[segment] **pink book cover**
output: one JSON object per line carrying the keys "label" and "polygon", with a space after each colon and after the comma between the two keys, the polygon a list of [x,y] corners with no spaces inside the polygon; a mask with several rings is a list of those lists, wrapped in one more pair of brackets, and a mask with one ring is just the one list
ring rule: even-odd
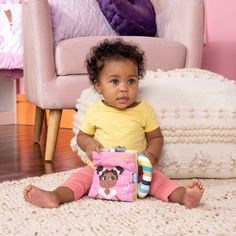
{"label": "pink book cover", "polygon": [[137,170],[138,172],[137,163],[137,152],[133,151],[111,151],[107,151],[97,152],[93,152],[92,157],[93,157],[94,173],[92,184],[89,193],[89,197],[101,199],[122,201],[126,201],[130,202],[134,201],[137,197]]}

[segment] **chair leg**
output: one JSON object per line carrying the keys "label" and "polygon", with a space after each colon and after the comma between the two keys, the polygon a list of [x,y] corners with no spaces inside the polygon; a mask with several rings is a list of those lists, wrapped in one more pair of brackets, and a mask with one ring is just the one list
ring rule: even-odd
{"label": "chair leg", "polygon": [[40,142],[40,138],[42,130],[43,123],[45,115],[45,110],[40,108],[41,107],[36,106],[35,122],[34,131],[34,143],[38,143]]}
{"label": "chair leg", "polygon": [[46,148],[45,153],[45,161],[52,161],[54,156],[57,140],[59,131],[61,118],[62,114],[62,110],[60,109],[51,109],[49,115],[49,122],[47,134]]}

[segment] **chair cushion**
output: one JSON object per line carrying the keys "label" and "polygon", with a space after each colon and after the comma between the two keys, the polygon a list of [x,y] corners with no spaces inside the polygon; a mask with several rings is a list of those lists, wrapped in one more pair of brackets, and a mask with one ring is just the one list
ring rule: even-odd
{"label": "chair cushion", "polygon": [[[182,68],[185,66],[186,52],[186,48],[184,45],[177,42],[167,40],[155,37],[123,36],[125,40],[133,42],[141,47],[145,52],[147,59],[147,68],[152,70],[156,70],[158,68],[165,70],[176,68]],[[60,75],[86,74],[85,59],[91,47],[96,45],[98,42],[102,41],[106,38],[113,38],[115,37],[101,36],[90,36],[88,37],[83,37],[71,39],[63,40],[56,46],[55,53],[55,59],[57,74]]]}
{"label": "chair cushion", "polygon": [[152,4],[149,0],[97,0],[102,11],[104,15],[110,24],[113,29],[120,35],[151,36],[155,36],[156,30],[155,11]]}
{"label": "chair cushion", "polygon": [[[229,178],[236,177],[236,81],[231,81],[217,74],[208,71],[195,69],[182,69],[165,72],[161,71],[154,72],[149,70],[144,79],[140,81],[140,91],[139,96],[151,104],[156,111],[164,138],[164,144],[163,151],[157,164],[158,169],[165,173],[168,176],[174,178],[190,178],[194,177],[211,178]],[[80,124],[89,105],[99,99],[99,96],[92,87],[83,91],[77,105],[78,112],[74,117],[73,130],[76,135],[80,129]]]}

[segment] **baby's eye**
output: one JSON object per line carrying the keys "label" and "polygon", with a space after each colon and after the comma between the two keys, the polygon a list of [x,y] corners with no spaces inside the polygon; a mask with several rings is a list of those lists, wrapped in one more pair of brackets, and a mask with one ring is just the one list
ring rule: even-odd
{"label": "baby's eye", "polygon": [[136,82],[136,80],[134,79],[129,79],[128,82],[128,84],[135,84]]}
{"label": "baby's eye", "polygon": [[114,85],[118,85],[119,81],[117,79],[113,79],[109,82]]}

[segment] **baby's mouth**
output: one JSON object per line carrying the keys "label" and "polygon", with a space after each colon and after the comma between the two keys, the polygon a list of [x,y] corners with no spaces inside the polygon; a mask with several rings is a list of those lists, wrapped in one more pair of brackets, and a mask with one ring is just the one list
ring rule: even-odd
{"label": "baby's mouth", "polygon": [[116,99],[118,100],[117,101],[120,103],[125,103],[130,99],[127,97],[120,97]]}

